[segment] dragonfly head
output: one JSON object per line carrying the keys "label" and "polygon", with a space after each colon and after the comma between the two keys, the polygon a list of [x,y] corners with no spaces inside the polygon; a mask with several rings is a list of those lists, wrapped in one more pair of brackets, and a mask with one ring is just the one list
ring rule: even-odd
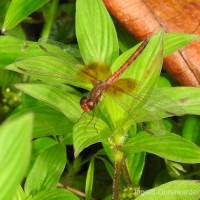
{"label": "dragonfly head", "polygon": [[88,112],[95,109],[96,105],[96,102],[92,99],[85,96],[83,97],[82,97],[80,101],[80,105],[82,109],[84,112]]}

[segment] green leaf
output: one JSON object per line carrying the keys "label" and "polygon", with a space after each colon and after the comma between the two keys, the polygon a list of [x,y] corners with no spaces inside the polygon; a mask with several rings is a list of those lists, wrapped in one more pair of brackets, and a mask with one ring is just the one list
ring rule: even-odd
{"label": "green leaf", "polygon": [[171,83],[169,79],[163,76],[160,76],[159,79],[157,86],[158,87],[171,87]]}
{"label": "green leaf", "polygon": [[[107,65],[111,65],[118,56],[118,44],[117,35],[112,21],[102,1],[100,0],[90,1],[92,0],[78,0],[76,4],[76,33],[79,46],[80,50],[85,53],[93,57],[104,61]],[[83,58],[86,64],[89,64],[86,57],[85,58],[83,54]]]}
{"label": "green leaf", "polygon": [[17,192],[14,196],[12,200],[25,200],[26,198],[26,196],[21,186],[19,184],[18,190],[17,188]]}
{"label": "green leaf", "polygon": [[24,19],[32,13],[37,10],[41,7],[46,3],[49,1],[47,0],[12,0],[5,17],[5,19],[3,27],[3,31],[5,31],[9,30],[13,28],[18,24]]}
{"label": "green leaf", "polygon": [[33,149],[32,151],[34,155],[33,157],[35,157],[39,155],[40,153],[49,148],[52,146],[56,145],[57,143],[57,141],[55,139],[47,137],[41,137],[43,138],[35,139],[33,142]]}
{"label": "green leaf", "polygon": [[75,156],[79,156],[77,155],[84,149],[89,146],[98,142],[101,142],[107,139],[111,134],[112,133],[110,127],[100,118],[95,119],[95,118],[88,114],[88,116],[80,121],[78,122],[80,123],[75,124],[74,128],[73,137],[75,152],[74,151]]}
{"label": "green leaf", "polygon": [[140,196],[135,199],[138,200],[157,200],[164,199],[162,200],[169,199],[174,200],[176,199],[185,200],[189,199],[194,200],[199,200],[200,193],[199,188],[200,188],[200,184],[199,181],[183,180],[175,180],[177,181],[172,181],[155,188],[150,190],[148,190],[140,195]]}
{"label": "green leaf", "polygon": [[33,112],[35,117],[34,123],[33,138],[41,137],[46,136],[53,135],[57,135],[66,134],[72,132],[73,124],[70,120],[69,120],[61,113],[47,106],[36,106],[32,108],[23,108],[22,111],[20,111],[12,115],[10,118],[15,118],[13,117],[19,116],[29,111]]}
{"label": "green leaf", "polygon": [[200,37],[199,35],[191,34],[174,33],[167,33],[166,35],[165,33],[164,40],[164,57],[166,57],[171,54],[183,47],[187,45],[189,43],[194,40],[196,40]]}
{"label": "green leaf", "polygon": [[56,145],[58,143],[55,139],[47,137],[41,137],[43,138],[36,139],[33,141],[32,154],[30,167],[32,167],[35,161],[38,156],[39,155],[45,150],[51,147],[52,146]]}
{"label": "green leaf", "polygon": [[0,29],[2,29],[2,26],[6,12],[9,6],[10,2],[6,0],[1,0],[0,5],[0,11],[1,9],[0,18]]}
{"label": "green leaf", "polygon": [[0,199],[11,199],[16,192],[17,188],[25,173],[27,169],[30,157],[31,145],[31,134],[33,126],[33,117],[30,113],[14,120],[4,123],[0,128],[0,145],[1,149],[0,154],[0,181],[1,185],[0,190]]}
{"label": "green leaf", "polygon": [[34,111],[35,115],[34,132],[33,137],[41,137],[51,135],[56,135],[67,134],[71,132],[72,132],[73,124],[70,120],[69,120],[62,114],[52,109],[48,109],[44,107],[39,107],[30,110]]}
{"label": "green leaf", "polygon": [[40,49],[37,42],[33,42],[22,40],[9,36],[1,36],[0,39],[0,60],[1,60],[0,64],[0,68],[2,68],[9,64],[13,63],[14,62],[16,58],[21,57],[25,58],[26,57],[31,57],[38,56],[47,55],[45,52]]}
{"label": "green leaf", "polygon": [[153,136],[144,132],[140,132],[139,134],[135,135],[127,141],[122,149],[124,151],[128,153],[143,152],[148,152],[159,156],[165,159],[171,160],[176,162],[187,163],[200,163],[200,148],[193,143],[177,135],[172,133],[161,136]]}
{"label": "green leaf", "polygon": [[168,88],[159,88],[159,91],[164,94],[164,95],[169,97],[176,102],[181,106],[182,106],[186,114],[193,114],[200,115],[200,92],[199,88],[191,87],[170,87]]}
{"label": "green leaf", "polygon": [[146,154],[144,153],[136,153],[132,154],[128,154],[126,161],[128,170],[129,172],[130,178],[132,182],[134,185],[138,185],[140,181],[143,171],[145,162]]}
{"label": "green leaf", "polygon": [[62,144],[57,144],[47,149],[40,154],[37,158],[31,170],[28,175],[25,185],[25,191],[27,195],[31,194],[34,195],[43,190],[48,189],[55,189],[59,179],[64,169],[66,162],[66,155],[65,148]]}
{"label": "green leaf", "polygon": [[34,196],[32,200],[79,200],[79,199],[76,195],[65,189],[57,189],[53,190],[47,190],[40,192],[35,196]]}
{"label": "green leaf", "polygon": [[183,137],[195,143],[199,146],[200,146],[200,126],[199,121],[200,123],[200,116],[188,116],[185,121],[182,132],[182,137]]}
{"label": "green leaf", "polygon": [[90,162],[90,163],[87,173],[86,179],[85,192],[86,196],[85,197],[86,200],[90,200],[91,198],[93,185],[94,177],[94,160],[93,158]]}
{"label": "green leaf", "polygon": [[79,102],[80,98],[61,89],[50,85],[40,84],[17,84],[16,87],[17,88],[37,99],[42,101],[46,103],[52,107],[60,112],[61,112],[73,122],[77,122],[77,121],[80,117],[82,113]]}

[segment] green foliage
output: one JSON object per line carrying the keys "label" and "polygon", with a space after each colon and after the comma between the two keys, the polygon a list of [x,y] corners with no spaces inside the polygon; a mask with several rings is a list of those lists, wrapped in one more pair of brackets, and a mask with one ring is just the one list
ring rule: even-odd
{"label": "green foliage", "polygon": [[163,136],[156,136],[156,137],[146,133],[141,133],[134,136],[126,142],[126,143],[122,149],[123,150],[129,154],[137,152],[146,152],[153,153],[157,155],[166,159],[178,162],[187,163],[199,163],[200,161],[200,150],[198,146],[197,146],[193,143],[175,134],[167,134]]}
{"label": "green foliage", "polygon": [[64,189],[56,189],[54,190],[46,190],[42,191],[32,198],[34,200],[57,200],[55,199],[64,200],[79,200],[79,198],[77,196],[70,192]]}
{"label": "green foliage", "polygon": [[[29,174],[25,183],[25,191],[27,195],[34,195],[38,193],[40,191],[47,189],[55,189],[60,176],[63,171],[66,164],[66,155],[64,146],[60,144],[56,144],[48,148],[41,152],[35,161],[33,166]],[[39,170],[42,168],[44,170]]]}
{"label": "green foliage", "polygon": [[[93,57],[97,59],[103,60],[107,65],[111,65],[118,55],[118,42],[116,32],[112,21],[102,1],[77,1],[76,8],[77,12],[76,13],[76,32],[77,38],[79,45],[80,51]],[[89,64],[87,58],[83,57],[85,64]]]}
{"label": "green foliage", "polygon": [[[163,58],[176,51],[199,37],[195,35],[175,33],[165,34],[163,29],[158,30],[149,40],[148,45],[139,56],[119,78],[127,78],[136,84],[134,92],[119,96],[120,104],[115,96],[106,94],[93,113],[82,114],[80,106],[80,99],[85,91],[94,88],[90,76],[85,74],[94,72],[85,71],[85,65],[96,68],[97,72],[93,73],[105,80],[106,68],[110,69],[113,73],[122,66],[141,44],[133,45],[137,42],[117,23],[117,32],[110,16],[101,0],[78,0],[74,3],[60,3],[56,0],[52,1],[14,0],[9,4],[8,0],[0,2],[0,21],[4,30],[11,31],[10,36],[20,34],[19,38],[8,36],[0,36],[0,81],[1,93],[0,106],[1,120],[6,118],[6,122],[0,127],[0,143],[1,151],[0,182],[4,185],[0,189],[0,199],[32,199],[36,200],[53,199],[77,199],[80,194],[87,199],[94,197],[100,199],[110,199],[113,180],[113,196],[118,195],[116,188],[120,185],[121,199],[173,199],[177,198],[186,199],[191,196],[187,193],[180,194],[185,191],[193,190],[192,199],[199,199],[199,183],[195,181],[177,180],[166,183],[171,180],[178,179],[199,179],[199,173],[200,151],[199,146],[199,117],[194,115],[200,115],[200,93],[198,88],[186,87],[171,87],[171,82],[161,71]],[[152,178],[148,178],[149,169],[145,169],[149,154],[153,154],[164,159],[165,166],[150,160],[151,167],[156,169],[161,168]],[[36,35],[26,27],[22,27],[22,21],[33,27],[42,22],[31,13],[41,16],[44,23],[42,30],[38,29]],[[37,43],[38,36],[69,42],[76,38],[79,45],[69,46],[42,38]],[[123,179],[119,179],[120,171],[116,166],[122,166]],[[168,194],[164,193],[175,189],[181,192]],[[152,135],[140,130],[147,129],[157,135]],[[156,182],[160,184],[164,183],[156,188],[151,189]],[[26,36],[36,41],[29,41],[22,38]],[[168,119],[174,112],[178,117]],[[135,123],[145,122],[141,127]],[[162,194],[154,195],[160,191],[166,191]],[[73,144],[74,152],[69,149]],[[151,190],[144,192],[143,187]],[[148,180],[152,179],[152,183],[148,185]],[[178,116],[188,113],[186,117]],[[124,53],[118,56],[120,50]],[[94,145],[100,142],[102,146]],[[99,190],[103,185],[105,189]],[[76,26],[76,37],[74,28]]]}
{"label": "green foliage", "polygon": [[154,189],[152,189],[144,193],[135,200],[156,200],[161,198],[172,199],[187,199],[189,195],[191,199],[198,200],[199,198],[199,185],[198,181],[192,181],[176,180],[178,181],[173,181],[162,185]]}
{"label": "green foliage", "polygon": [[23,116],[18,119],[12,121],[6,122],[1,126],[0,131],[0,144],[1,148],[0,155],[1,164],[0,171],[0,180],[1,184],[0,193],[0,199],[11,199],[15,192],[27,169],[28,163],[30,158],[31,146],[31,136],[33,124],[33,116],[30,114],[28,114]]}
{"label": "green foliage", "polygon": [[[35,42],[30,42],[22,40],[9,36],[2,36],[0,37],[1,49],[0,58],[1,62],[0,64],[0,68],[2,68],[9,64],[13,63],[16,59],[17,58],[24,57],[22,58],[28,57],[32,57],[42,55],[46,55],[39,47],[37,43]],[[28,47],[28,51],[27,49]]]}
{"label": "green foliage", "polygon": [[190,117],[189,115],[185,121],[182,133],[182,137],[183,137],[193,142],[199,146],[200,144],[200,138],[199,131],[200,133],[199,120],[199,116],[190,115]]}
{"label": "green foliage", "polygon": [[46,3],[49,1],[47,0],[34,0],[36,1],[28,0],[13,0],[10,5],[6,13],[5,19],[4,21],[3,30],[5,31],[9,30],[13,28],[24,19],[30,15],[32,13],[37,10],[41,7]]}
{"label": "green foliage", "polygon": [[86,200],[90,200],[91,199],[92,191],[93,184],[94,174],[94,159],[92,159],[89,166],[87,174],[86,185],[85,192],[86,190]]}

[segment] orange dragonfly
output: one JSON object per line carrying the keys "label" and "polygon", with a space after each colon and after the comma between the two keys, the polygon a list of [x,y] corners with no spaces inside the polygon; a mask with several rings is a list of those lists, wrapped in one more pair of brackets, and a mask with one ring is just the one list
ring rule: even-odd
{"label": "orange dragonfly", "polygon": [[[89,65],[84,65],[81,59],[80,52],[76,49],[68,45],[45,39],[39,39],[39,47],[54,59],[55,59],[55,67],[50,70],[43,69],[39,71],[31,66],[24,66],[16,63],[17,68],[28,75],[41,77],[39,79],[52,79],[64,83],[68,83],[72,85],[76,85],[76,83],[88,83],[93,85],[93,88],[90,92],[89,97],[82,97],[80,101],[80,106],[84,112],[88,112],[93,111],[106,94],[110,95],[114,101],[118,103],[124,110],[128,112],[131,117],[138,123],[155,120],[159,120],[164,117],[179,116],[184,114],[182,107],[172,100],[164,95],[154,88],[150,89],[137,81],[131,78],[120,78],[125,71],[138,57],[143,51],[150,40],[145,40],[128,59],[116,72],[112,73],[109,67],[100,61],[94,61],[93,58],[87,58],[91,60]],[[137,92],[140,87],[143,87],[145,92],[141,93]],[[143,105],[138,107],[136,106],[132,107],[133,103],[137,105]]]}

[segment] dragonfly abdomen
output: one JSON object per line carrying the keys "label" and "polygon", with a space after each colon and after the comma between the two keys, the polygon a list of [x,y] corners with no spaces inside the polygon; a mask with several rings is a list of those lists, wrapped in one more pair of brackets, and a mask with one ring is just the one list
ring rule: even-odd
{"label": "dragonfly abdomen", "polygon": [[111,84],[117,80],[121,75],[133,62],[141,53],[147,45],[149,41],[147,38],[136,50],[123,65],[110,77],[106,80],[107,85],[108,84]]}

